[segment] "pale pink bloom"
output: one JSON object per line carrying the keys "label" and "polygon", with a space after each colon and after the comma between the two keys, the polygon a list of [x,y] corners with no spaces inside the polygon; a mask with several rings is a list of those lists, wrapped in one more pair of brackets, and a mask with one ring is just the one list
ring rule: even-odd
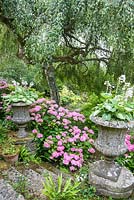
{"label": "pale pink bloom", "polygon": [[62,138],[60,137],[62,136],[58,135],[56,137],[58,140]]}
{"label": "pale pink bloom", "polygon": [[36,112],[40,111],[42,107],[37,105],[36,107],[35,105],[34,112]]}
{"label": "pale pink bloom", "polygon": [[57,116],[57,111],[49,110],[47,112],[52,115]]}
{"label": "pale pink bloom", "polygon": [[48,140],[46,141],[50,144],[53,144],[54,142],[50,140]]}
{"label": "pale pink bloom", "polygon": [[58,141],[58,146],[62,146],[62,141]]}
{"label": "pale pink bloom", "polygon": [[69,161],[64,159],[63,162],[63,164],[68,165],[69,165]]}
{"label": "pale pink bloom", "polygon": [[70,171],[75,171],[76,170],[74,166],[70,166],[69,170],[70,168]]}
{"label": "pale pink bloom", "polygon": [[91,137],[91,139],[89,139],[89,141],[92,145],[94,142],[94,141]]}
{"label": "pale pink bloom", "polygon": [[76,151],[76,148],[71,148],[72,153],[73,152]]}
{"label": "pale pink bloom", "polygon": [[94,134],[94,131],[91,129],[90,129],[87,131],[91,134]]}
{"label": "pale pink bloom", "polygon": [[60,116],[60,115],[58,115],[56,116],[59,121],[61,117]]}
{"label": "pale pink bloom", "polygon": [[126,134],[125,138],[126,140],[130,140],[131,139],[131,135]]}
{"label": "pale pink bloom", "polygon": [[37,129],[33,129],[32,132],[32,133],[36,134],[38,132]]}
{"label": "pale pink bloom", "polygon": [[77,121],[78,121],[78,118],[77,117],[73,117],[74,120]]}
{"label": "pale pink bloom", "polygon": [[52,153],[52,157],[55,158],[59,157],[59,153],[56,151]]}
{"label": "pale pink bloom", "polygon": [[60,107],[56,104],[54,104],[53,107],[57,108]]}
{"label": "pale pink bloom", "polygon": [[43,136],[43,134],[39,133],[37,134],[37,138],[42,138]]}
{"label": "pale pink bloom", "polygon": [[64,126],[65,129],[68,129],[70,127],[68,126]]}
{"label": "pale pink bloom", "polygon": [[87,140],[87,137],[83,135],[79,138],[81,139],[79,140],[83,142]]}
{"label": "pale pink bloom", "polygon": [[88,127],[84,127],[84,130],[87,131],[88,129]]}
{"label": "pale pink bloom", "polygon": [[10,116],[6,116],[6,120],[11,120],[13,118]]}
{"label": "pale pink bloom", "polygon": [[52,136],[51,135],[46,138],[51,139],[52,139]]}
{"label": "pale pink bloom", "polygon": [[83,149],[79,148],[78,151],[80,153],[84,152],[83,151]]}
{"label": "pale pink bloom", "polygon": [[57,151],[62,151],[66,148],[63,146],[58,146],[57,149]]}
{"label": "pale pink bloom", "polygon": [[62,136],[65,137],[66,137],[66,132],[62,132]]}
{"label": "pale pink bloom", "polygon": [[134,144],[130,144],[128,147],[128,149],[130,152],[134,152]]}
{"label": "pale pink bloom", "polygon": [[35,120],[39,123],[42,123],[43,121],[43,119],[39,118],[41,119]]}
{"label": "pale pink bloom", "polygon": [[50,148],[50,144],[46,142],[44,142],[44,147],[49,148]]}
{"label": "pale pink bloom", "polygon": [[78,155],[74,155],[74,159],[77,160],[79,160],[79,156]]}
{"label": "pale pink bloom", "polygon": [[72,142],[70,143],[74,142],[74,138],[68,138],[68,142]]}
{"label": "pale pink bloom", "polygon": [[65,108],[61,107],[59,107],[58,111],[60,112],[64,112],[65,110]]}
{"label": "pale pink bloom", "polygon": [[64,116],[64,114],[65,113],[61,112],[60,111],[59,116]]}
{"label": "pale pink bloom", "polygon": [[45,100],[45,98],[41,98],[37,100],[36,103],[43,103]]}
{"label": "pale pink bloom", "polygon": [[72,165],[77,166],[77,161],[76,161],[72,159],[71,162]]}
{"label": "pale pink bloom", "polygon": [[94,148],[90,148],[89,150],[88,148],[88,152],[93,153],[91,154],[95,153],[95,149]]}

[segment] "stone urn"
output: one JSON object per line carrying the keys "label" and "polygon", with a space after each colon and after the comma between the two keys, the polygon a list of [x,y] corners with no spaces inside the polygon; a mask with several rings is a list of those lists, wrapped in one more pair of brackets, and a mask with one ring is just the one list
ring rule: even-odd
{"label": "stone urn", "polygon": [[122,167],[114,161],[117,156],[124,154],[127,150],[127,148],[125,144],[125,136],[129,128],[132,128],[132,124],[121,121],[104,121],[99,117],[95,117],[91,116],[90,119],[96,124],[97,124],[99,130],[98,133],[98,137],[95,142],[95,148],[104,155],[104,160],[100,160],[95,162],[90,165],[89,182],[90,184],[95,186],[96,187],[96,191],[101,195],[108,196],[110,196],[117,199],[123,198],[127,198],[132,194],[134,187],[134,179],[133,175],[129,170],[124,167]]}
{"label": "stone urn", "polygon": [[29,110],[30,105],[22,102],[17,102],[19,103],[13,103],[12,106],[13,116],[12,121],[17,124],[19,129],[17,133],[17,135],[20,139],[21,138],[27,137],[28,134],[25,129],[27,124],[31,119],[30,117]]}

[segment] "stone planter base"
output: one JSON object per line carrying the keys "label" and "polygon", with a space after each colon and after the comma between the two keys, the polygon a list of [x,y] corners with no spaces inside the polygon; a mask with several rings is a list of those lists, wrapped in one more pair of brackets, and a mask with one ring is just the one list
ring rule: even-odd
{"label": "stone planter base", "polygon": [[[117,180],[118,181],[108,179],[105,177],[100,176],[96,174],[94,170],[96,166],[100,165],[100,162],[102,162],[102,161],[98,161],[90,165],[89,181],[89,185],[90,184],[96,187],[96,190],[98,194],[106,196],[110,196],[117,199],[126,198],[128,198],[132,193],[134,189],[134,179],[133,175],[129,170],[124,167],[122,167],[121,171]],[[103,169],[102,170],[103,172]]]}

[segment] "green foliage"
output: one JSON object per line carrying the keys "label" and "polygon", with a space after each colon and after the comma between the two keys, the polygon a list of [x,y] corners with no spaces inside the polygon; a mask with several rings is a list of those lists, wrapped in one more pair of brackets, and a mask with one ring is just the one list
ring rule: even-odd
{"label": "green foliage", "polygon": [[134,172],[134,152],[127,152],[125,155],[119,156],[116,160],[120,165],[125,166],[131,171],[132,171],[133,174]]}
{"label": "green foliage", "polygon": [[68,87],[67,87],[64,85],[63,84],[62,90],[60,92],[61,100],[61,104],[64,106],[69,105],[69,107],[74,108],[78,108],[82,102],[83,98],[79,95],[76,95],[73,91],[68,89]]}
{"label": "green foliage", "polygon": [[18,153],[19,153],[19,147],[13,143],[12,139],[10,138],[8,138],[8,139],[3,142],[5,143],[2,143],[2,154],[5,155],[14,155]]}
{"label": "green foliage", "polygon": [[133,87],[130,87],[130,83],[126,83],[125,80],[125,76],[123,75],[119,77],[117,85],[114,93],[113,94],[111,93],[112,85],[108,82],[110,81],[106,81],[107,88],[107,92],[106,93],[102,93],[101,95],[103,98],[104,99],[102,103],[98,104],[94,109],[95,110],[92,115],[95,116],[102,117],[102,119],[108,121],[112,120],[129,121],[133,120],[134,114],[134,102],[132,96],[133,98]]}
{"label": "green foliage", "polygon": [[79,191],[79,189],[80,183],[75,181],[76,182],[72,182],[71,178],[70,178],[64,183],[63,181],[62,174],[58,176],[57,183],[55,183],[52,177],[53,176],[46,177],[45,180],[43,192],[44,196],[45,195],[51,200],[67,200],[76,199],[77,195]]}
{"label": "green foliage", "polygon": [[34,163],[39,164],[41,161],[41,159],[34,154],[31,154],[28,149],[24,146],[21,146],[19,154],[19,161],[25,163],[26,164],[30,163]]}
{"label": "green foliage", "polygon": [[16,83],[16,84],[13,91],[9,94],[5,96],[3,96],[3,97],[6,103],[7,102],[9,104],[21,102],[28,104],[30,104],[34,102],[38,97],[37,93],[34,91],[29,87],[25,86],[21,86]]}
{"label": "green foliage", "polygon": [[33,126],[37,128],[32,131],[35,135],[35,139],[37,146],[37,154],[44,160],[48,160],[52,162],[56,162],[60,165],[64,165],[72,171],[74,171],[81,167],[84,161],[88,159],[92,153],[95,153],[95,151],[92,147],[94,140],[92,139],[94,131],[84,125],[85,119],[84,115],[79,113],[75,111],[71,111],[63,107],[59,106],[52,100],[52,101],[41,98],[36,101],[37,104],[34,104],[30,110],[33,122]]}
{"label": "green foliage", "polygon": [[7,127],[6,129],[2,122],[1,120],[0,122],[0,144],[2,144],[6,141],[7,137],[8,129],[7,131]]}

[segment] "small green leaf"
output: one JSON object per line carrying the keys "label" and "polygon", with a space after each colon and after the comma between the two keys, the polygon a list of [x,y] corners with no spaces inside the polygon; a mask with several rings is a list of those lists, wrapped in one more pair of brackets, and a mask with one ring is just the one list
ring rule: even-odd
{"label": "small green leaf", "polygon": [[111,114],[106,114],[106,113],[102,115],[102,119],[108,121],[112,120],[111,119]]}
{"label": "small green leaf", "polygon": [[123,113],[116,113],[116,117],[120,119],[125,120],[126,119],[126,115]]}

